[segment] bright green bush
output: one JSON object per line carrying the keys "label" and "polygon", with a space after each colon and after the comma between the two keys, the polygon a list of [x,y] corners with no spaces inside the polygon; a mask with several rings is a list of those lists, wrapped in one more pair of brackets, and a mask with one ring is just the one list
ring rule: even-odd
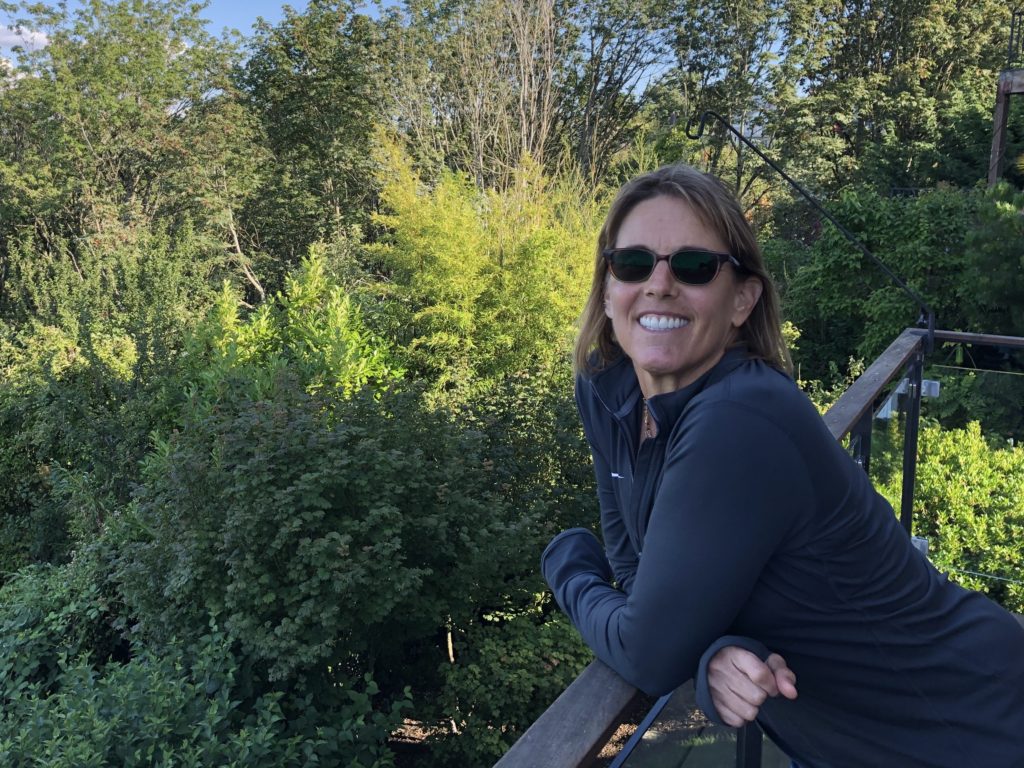
{"label": "bright green bush", "polygon": [[315,247],[296,270],[285,279],[285,289],[250,313],[244,313],[237,292],[226,283],[194,334],[189,337],[176,378],[167,384],[167,398],[174,402],[179,389],[187,394],[186,410],[209,408],[223,398],[237,396],[229,387],[242,387],[249,396],[257,398],[271,394],[278,376],[286,370],[308,390],[333,389],[347,396],[369,384],[386,385],[402,376],[386,341],[372,334],[363,322],[360,309],[342,289],[327,276],[323,254]]}
{"label": "bright green bush", "polygon": [[[920,434],[918,467],[914,501],[914,531],[929,539],[929,557],[941,571],[950,571],[951,578],[967,586],[984,592],[1008,609],[1024,613],[1024,552],[1019,544],[1024,538],[1024,450],[1020,446],[998,445],[985,438],[976,422],[963,429],[943,430],[934,425],[926,426]],[[900,495],[899,461],[893,461],[891,478],[881,488],[891,503],[898,506]]]}
{"label": "bright green bush", "polygon": [[505,191],[479,190],[467,179],[448,171],[430,188],[422,182],[404,153],[392,142],[384,142],[381,161],[383,212],[374,218],[384,232],[366,251],[387,278],[373,286],[387,303],[389,330],[407,357],[409,369],[430,382],[433,392],[455,402],[465,402],[503,376],[563,359],[573,336],[573,325],[584,302],[592,270],[594,240],[604,211],[596,199],[579,185],[547,178],[539,166],[527,162],[517,169],[514,183]]}

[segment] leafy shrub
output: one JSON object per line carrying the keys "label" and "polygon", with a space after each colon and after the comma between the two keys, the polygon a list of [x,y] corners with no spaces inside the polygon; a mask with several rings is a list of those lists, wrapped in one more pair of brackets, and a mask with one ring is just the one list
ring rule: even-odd
{"label": "leafy shrub", "polygon": [[419,707],[420,715],[441,724],[431,744],[430,765],[485,765],[493,763],[573,679],[592,657],[577,633],[546,595],[538,565],[540,552],[553,535],[566,527],[597,524],[597,507],[592,466],[572,398],[572,375],[567,365],[540,366],[495,380],[488,397],[478,399],[462,412],[464,421],[482,435],[494,485],[517,515],[516,555],[504,564],[497,581],[491,584],[473,621],[452,625],[451,637],[454,660],[441,663],[441,683],[434,708]]}
{"label": "leafy shrub", "polygon": [[377,712],[372,701],[379,689],[369,677],[342,692],[339,705],[326,713],[310,705],[302,718],[287,718],[281,704],[288,699],[282,690],[254,694],[251,674],[236,650],[237,642],[213,625],[187,643],[147,647],[120,642],[110,604],[97,581],[96,563],[85,557],[65,566],[28,568],[17,574],[0,592],[0,760],[4,765],[93,766],[304,766],[312,763],[360,768],[381,768],[392,764],[385,742],[409,703],[407,696],[398,696],[389,707]]}
{"label": "leafy shrub", "polygon": [[260,701],[252,714],[245,718],[236,713],[238,702],[232,700],[230,654],[217,654],[212,643],[201,650],[192,671],[183,670],[181,660],[144,650],[125,665],[113,663],[98,671],[86,658],[61,656],[56,668],[55,689],[49,696],[22,695],[8,701],[1,724],[0,755],[8,765],[41,763],[52,766],[253,765],[299,765],[299,738],[284,739],[282,717],[274,699]]}
{"label": "leafy shrub", "polygon": [[439,699],[444,712],[456,726],[458,735],[449,735],[435,743],[431,752],[441,766],[492,765],[575,678],[593,657],[575,629],[558,610],[549,616],[536,609],[514,616],[492,616],[458,634],[454,644],[454,663],[445,665],[445,686]]}
{"label": "leafy shrub", "polygon": [[[925,426],[920,434],[918,466],[914,502],[914,533],[929,538],[929,557],[941,571],[949,571],[952,578],[968,587],[982,591],[1012,611],[1024,613],[1024,555],[1019,544],[1024,538],[1024,512],[1019,501],[1024,497],[1024,450],[1019,446],[993,445],[983,435],[976,421],[963,429],[943,430],[934,425]],[[899,460],[890,462],[894,470],[888,481],[880,488],[894,505],[898,505],[900,494]]]}
{"label": "leafy shrub", "polygon": [[[446,681],[444,634],[475,632],[482,614],[517,615],[533,605],[541,588],[536,556],[556,529],[593,517],[593,476],[572,403],[568,369],[543,368],[500,380],[493,397],[450,414],[428,408],[418,391],[399,392],[379,388],[395,370],[384,365],[365,377],[351,363],[387,349],[363,330],[356,309],[329,281],[318,258],[311,257],[272,307],[241,318],[234,296],[226,292],[187,348],[177,428],[156,440],[131,506],[108,522],[105,539],[121,542],[110,551],[116,585],[149,648],[173,645],[175,638],[199,636],[211,614],[238,643],[252,695],[281,692],[280,709],[302,733],[320,730],[348,703],[346,697],[367,673],[384,686],[384,702],[373,709],[381,717],[409,684],[417,691],[418,717],[437,718],[439,691],[446,687],[462,701],[479,690]],[[350,339],[349,357],[323,352]]]}
{"label": "leafy shrub", "polygon": [[63,566],[30,566],[13,575],[0,591],[0,701],[4,708],[24,696],[45,696],[57,690],[62,663],[68,659],[91,656],[102,663],[120,641],[110,624],[109,604],[87,565],[79,561]]}
{"label": "leafy shrub", "polygon": [[442,416],[425,412],[415,395],[362,393],[347,402],[334,392],[305,393],[301,383],[284,376],[277,381],[272,399],[226,398],[209,412],[188,420],[148,462],[134,508],[123,523],[133,528],[115,566],[122,591],[149,636],[160,640],[193,635],[211,613],[241,642],[245,652],[263,665],[272,681],[309,673],[344,680],[351,670],[416,668],[418,656],[410,650],[433,638],[446,621],[467,622],[510,556],[511,514],[491,488],[490,473],[478,437],[461,431]]}
{"label": "leafy shrub", "polygon": [[217,632],[201,638],[187,653],[177,654],[140,649],[127,664],[110,663],[100,669],[84,658],[59,657],[54,691],[48,696],[20,695],[8,700],[0,724],[0,758],[5,765],[92,766],[225,766],[254,767],[305,766],[311,764],[344,765],[350,768],[380,768],[393,764],[384,742],[400,721],[400,711],[408,702],[396,702],[388,713],[373,712],[369,699],[378,689],[369,683],[364,691],[352,691],[350,704],[336,712],[334,724],[323,724],[313,732],[294,732],[281,708],[282,693],[270,693],[244,708],[240,706],[237,662],[224,635]]}
{"label": "leafy shrub", "polygon": [[213,258],[194,237],[190,227],[184,226],[174,234],[118,229],[111,241],[78,253],[60,238],[49,248],[11,238],[0,299],[0,472],[5,479],[0,492],[0,572],[9,573],[29,562],[59,562],[67,559],[75,545],[96,536],[104,513],[129,499],[139,461],[149,449],[149,432],[169,427],[168,414],[155,396],[156,386],[173,367],[184,336],[211,294],[204,284]]}
{"label": "leafy shrub", "polygon": [[[469,426],[480,431],[486,443],[486,452],[492,462],[496,486],[522,519],[537,523],[530,530],[536,539],[521,542],[525,562],[535,579],[538,575],[536,557],[553,535],[565,528],[597,524],[597,505],[592,462],[573,399],[573,376],[566,361],[548,365],[540,365],[505,376],[495,382],[488,396],[477,399],[462,412]],[[532,593],[522,607],[533,603]]]}

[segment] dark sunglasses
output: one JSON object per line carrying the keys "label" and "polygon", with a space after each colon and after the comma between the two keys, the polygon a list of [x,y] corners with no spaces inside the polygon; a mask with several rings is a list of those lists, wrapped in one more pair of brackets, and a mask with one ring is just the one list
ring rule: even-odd
{"label": "dark sunglasses", "polygon": [[729,262],[737,269],[741,269],[741,263],[731,254],[695,249],[683,249],[668,255],[659,255],[648,249],[641,247],[605,249],[602,253],[613,276],[619,281],[629,283],[642,282],[649,278],[660,261],[668,261],[670,269],[675,279],[682,283],[690,285],[704,285],[713,281],[719,272],[722,263]]}

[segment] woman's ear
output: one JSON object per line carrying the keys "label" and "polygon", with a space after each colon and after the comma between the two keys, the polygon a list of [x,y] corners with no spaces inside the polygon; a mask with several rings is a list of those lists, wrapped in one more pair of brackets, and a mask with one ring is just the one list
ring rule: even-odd
{"label": "woman's ear", "polygon": [[756,276],[748,276],[737,283],[735,295],[734,312],[732,322],[733,326],[738,328],[745,323],[760,298],[763,291],[763,284],[760,278]]}

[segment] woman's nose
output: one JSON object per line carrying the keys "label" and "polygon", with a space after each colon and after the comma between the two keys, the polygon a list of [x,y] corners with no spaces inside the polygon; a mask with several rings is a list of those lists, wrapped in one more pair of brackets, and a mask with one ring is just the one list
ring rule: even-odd
{"label": "woman's nose", "polygon": [[656,295],[660,296],[673,294],[678,284],[672,274],[667,260],[660,260],[655,266],[654,270],[645,283],[645,292],[651,295]]}

